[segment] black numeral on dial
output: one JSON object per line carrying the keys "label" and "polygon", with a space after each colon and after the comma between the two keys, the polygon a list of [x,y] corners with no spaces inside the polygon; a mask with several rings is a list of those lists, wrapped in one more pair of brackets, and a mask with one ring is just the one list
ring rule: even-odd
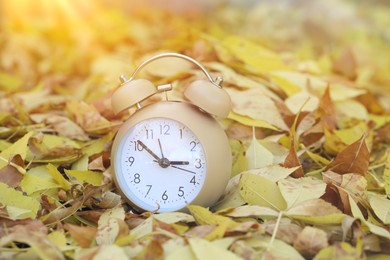
{"label": "black numeral on dial", "polygon": [[140,175],[139,173],[135,173],[134,175],[134,179],[133,182],[137,184],[139,184],[141,182]]}
{"label": "black numeral on dial", "polygon": [[184,195],[185,194],[183,189],[185,188],[182,186],[180,186],[178,191],[178,195],[179,197],[183,197]]}
{"label": "black numeral on dial", "polygon": [[165,201],[168,200],[167,190],[166,189],[162,195],[162,199]]}
{"label": "black numeral on dial", "polygon": [[147,191],[145,195],[145,198],[147,196],[152,188],[152,185],[146,185],[147,189]]}

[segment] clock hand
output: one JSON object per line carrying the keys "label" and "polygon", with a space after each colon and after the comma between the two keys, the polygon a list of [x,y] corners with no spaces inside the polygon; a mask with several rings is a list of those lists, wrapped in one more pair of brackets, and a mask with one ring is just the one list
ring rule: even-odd
{"label": "clock hand", "polygon": [[137,143],[141,145],[146,151],[156,159],[159,164],[160,164],[161,160],[158,156],[145,145],[142,141],[138,140],[137,139]]}
{"label": "clock hand", "polygon": [[189,172],[195,174],[196,174],[196,172],[189,170],[179,167],[173,165],[169,165],[172,167],[183,171]]}
{"label": "clock hand", "polygon": [[170,165],[189,165],[189,162],[187,161],[170,161]]}
{"label": "clock hand", "polygon": [[162,149],[162,146],[159,138],[158,141],[158,142],[161,154],[161,158],[165,158],[164,157]]}

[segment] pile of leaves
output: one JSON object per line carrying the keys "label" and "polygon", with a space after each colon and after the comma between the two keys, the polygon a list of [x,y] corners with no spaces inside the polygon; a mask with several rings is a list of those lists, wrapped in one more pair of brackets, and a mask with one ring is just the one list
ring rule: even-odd
{"label": "pile of leaves", "polygon": [[[201,1],[182,8],[153,7],[128,1],[20,1],[3,2],[0,30],[0,258],[85,259],[129,258],[146,259],[259,259],[348,259],[381,258],[390,253],[390,74],[390,6],[384,1],[304,1],[254,4],[250,6],[216,5],[206,4]],[[223,86],[232,98],[233,108],[228,118],[220,121],[228,135],[233,153],[232,178],[221,201],[210,209],[194,205],[188,206],[188,212],[157,213],[153,212],[135,213],[118,194],[110,174],[110,150],[116,131],[132,112],[113,115],[110,105],[110,96],[119,85],[118,75],[129,75],[142,60],[163,51],[183,53],[200,61],[215,76],[224,76]],[[180,100],[186,83],[204,76],[197,69],[168,59],[147,69],[144,75],[158,84],[170,82],[175,85],[169,98]]]}

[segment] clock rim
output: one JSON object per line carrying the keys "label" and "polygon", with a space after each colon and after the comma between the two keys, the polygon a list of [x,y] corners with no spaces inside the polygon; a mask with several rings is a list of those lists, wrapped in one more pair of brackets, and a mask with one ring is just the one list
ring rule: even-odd
{"label": "clock rim", "polygon": [[[204,151],[206,162],[205,180],[199,192],[192,201],[188,203],[205,207],[212,206],[222,195],[230,178],[232,166],[231,149],[225,132],[216,120],[210,115],[202,111],[197,107],[189,103],[177,101],[161,101],[144,107],[138,110],[127,120],[123,124],[119,129],[114,140],[111,153],[112,175],[117,188],[125,200],[138,211],[144,211],[146,210],[137,205],[129,198],[123,192],[124,187],[118,180],[116,176],[117,173],[115,160],[121,140],[125,137],[129,129],[144,120],[152,118],[168,118],[179,122],[191,130],[201,143]],[[188,212],[186,206],[176,211],[181,211]],[[156,212],[166,212],[163,209]]]}

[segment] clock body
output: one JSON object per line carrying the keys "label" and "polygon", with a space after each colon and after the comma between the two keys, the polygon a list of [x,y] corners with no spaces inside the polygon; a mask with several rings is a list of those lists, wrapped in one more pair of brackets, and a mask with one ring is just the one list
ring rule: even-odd
{"label": "clock body", "polygon": [[223,193],[231,174],[231,151],[227,137],[223,129],[213,117],[191,104],[183,102],[167,101],[162,101],[144,107],[136,111],[120,128],[114,141],[112,150],[113,176],[119,190],[133,207],[139,210],[163,212],[172,211],[185,211],[188,204],[199,205],[206,207],[213,205]]}

